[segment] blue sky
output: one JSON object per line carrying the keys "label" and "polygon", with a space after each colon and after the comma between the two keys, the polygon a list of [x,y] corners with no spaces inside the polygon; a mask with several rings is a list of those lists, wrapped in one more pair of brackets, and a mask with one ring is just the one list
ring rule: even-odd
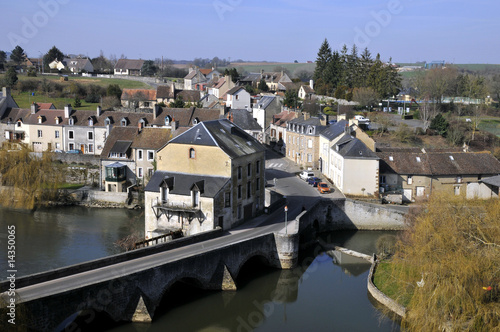
{"label": "blue sky", "polygon": [[293,62],[314,61],[322,41],[327,38],[332,49],[340,49],[344,43],[350,48],[355,43],[360,48],[368,47],[372,54],[380,53],[384,60],[391,58],[396,62],[407,62],[439,60],[455,63],[500,63],[499,21],[500,2],[492,0],[467,1],[463,0],[357,0],[351,1],[329,0],[210,0],[206,1],[196,0],[141,0],[89,0],[85,1],[67,0],[6,1],[2,6],[3,15],[0,24],[0,50],[11,51],[18,43],[33,58],[45,53],[55,44],[63,53],[84,54],[95,58],[102,49],[105,56],[124,54],[128,58],[154,59],[159,57],[190,60],[196,57],[210,58],[217,56],[221,58]]}

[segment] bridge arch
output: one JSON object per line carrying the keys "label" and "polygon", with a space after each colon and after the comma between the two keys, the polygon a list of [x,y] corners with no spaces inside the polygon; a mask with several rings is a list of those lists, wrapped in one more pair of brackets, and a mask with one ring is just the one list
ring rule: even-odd
{"label": "bridge arch", "polygon": [[241,278],[240,274],[245,267],[246,266],[250,264],[260,263],[260,265],[269,267],[273,267],[273,266],[270,259],[269,260],[268,254],[261,252],[257,253],[254,253],[250,254],[240,261],[240,263],[237,267],[233,276],[235,280]]}

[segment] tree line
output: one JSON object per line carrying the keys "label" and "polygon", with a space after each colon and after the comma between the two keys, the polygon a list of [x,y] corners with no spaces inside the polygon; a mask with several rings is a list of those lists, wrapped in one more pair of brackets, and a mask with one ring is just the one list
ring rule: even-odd
{"label": "tree line", "polygon": [[360,55],[356,45],[354,44],[350,51],[345,44],[340,51],[332,50],[326,38],[318,51],[316,62],[316,68],[313,77],[315,81],[315,90],[317,94],[330,96],[343,99],[352,100],[355,94],[360,90],[365,94],[371,94],[374,100],[382,98],[387,98],[398,94],[401,86],[401,78],[395,67],[391,63],[392,59],[387,63],[383,63],[378,53],[374,60],[368,48],[365,48]]}

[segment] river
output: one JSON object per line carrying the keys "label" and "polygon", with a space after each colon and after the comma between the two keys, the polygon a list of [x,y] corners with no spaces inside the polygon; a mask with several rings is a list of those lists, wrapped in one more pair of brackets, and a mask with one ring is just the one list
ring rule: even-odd
{"label": "river", "polygon": [[[399,331],[399,324],[381,315],[367,293],[366,281],[370,265],[363,261],[331,251],[325,252],[323,247],[317,245],[301,253],[298,267],[291,270],[279,270],[268,268],[256,259],[250,260],[243,268],[236,282],[238,288],[237,292],[204,291],[191,285],[176,283],[165,295],[152,324],[116,323],[110,321],[105,314],[99,314],[87,328],[91,331],[234,331]],[[6,248],[7,225],[16,225],[16,262],[19,276],[40,272],[118,253],[123,250],[113,243],[133,233],[142,235],[144,226],[143,212],[120,209],[91,209],[80,207],[65,207],[48,210],[41,209],[31,213],[0,209],[0,248]],[[374,252],[377,239],[381,236],[392,232],[359,232],[335,232],[321,235],[322,242],[339,245],[368,254]],[[0,257],[1,271],[7,271],[7,257]]]}

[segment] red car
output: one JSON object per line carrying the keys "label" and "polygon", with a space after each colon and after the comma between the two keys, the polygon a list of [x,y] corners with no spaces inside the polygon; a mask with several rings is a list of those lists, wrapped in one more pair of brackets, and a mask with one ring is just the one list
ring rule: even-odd
{"label": "red car", "polygon": [[317,188],[320,193],[329,193],[330,191],[330,189],[327,183],[323,182],[319,182],[321,183],[318,183]]}

